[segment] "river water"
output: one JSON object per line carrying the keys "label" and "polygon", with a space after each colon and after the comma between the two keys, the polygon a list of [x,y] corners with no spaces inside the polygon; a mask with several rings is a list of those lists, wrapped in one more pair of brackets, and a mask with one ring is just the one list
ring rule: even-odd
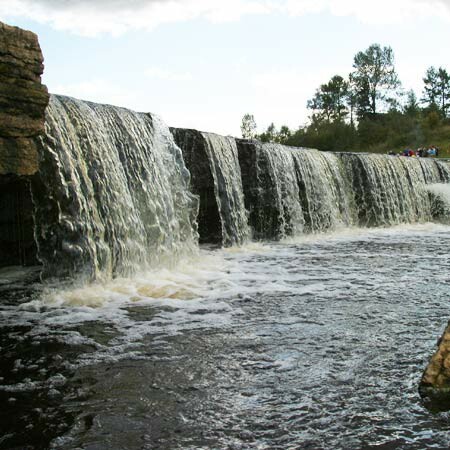
{"label": "river water", "polygon": [[428,411],[417,392],[421,374],[450,315],[449,289],[450,279],[450,226],[425,224],[381,229],[355,229],[279,242],[220,250],[202,248],[197,255],[173,267],[89,287],[51,288],[31,283],[36,272],[16,273],[10,269],[0,272],[0,360],[0,448],[35,449],[322,449],[447,449],[450,445],[450,414]]}

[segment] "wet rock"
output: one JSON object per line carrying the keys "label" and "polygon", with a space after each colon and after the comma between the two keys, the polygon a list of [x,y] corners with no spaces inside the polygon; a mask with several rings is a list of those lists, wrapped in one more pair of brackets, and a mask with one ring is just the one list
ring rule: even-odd
{"label": "wet rock", "polygon": [[[298,183],[294,174],[295,181],[288,179],[295,169],[293,161],[290,157],[292,149],[276,144],[265,144],[258,141],[236,139],[245,201],[245,206],[249,213],[249,222],[252,232],[252,236],[256,239],[277,239],[291,234],[296,223],[300,221],[292,214],[295,207],[294,197],[296,196],[291,182]],[[284,156],[288,156],[286,164],[276,164],[283,161]]]}
{"label": "wet rock", "polygon": [[441,402],[450,407],[450,321],[449,324],[438,342],[438,349],[432,357],[422,377],[420,385],[420,391],[421,395],[435,403]]}
{"label": "wet rock", "polygon": [[214,177],[211,169],[207,152],[207,142],[200,131],[189,129],[170,128],[175,141],[182,151],[184,161],[191,175],[191,191],[200,198],[200,202],[198,218],[198,230],[200,238],[200,243],[209,243],[222,244],[222,229],[218,205],[216,199],[214,188]]}

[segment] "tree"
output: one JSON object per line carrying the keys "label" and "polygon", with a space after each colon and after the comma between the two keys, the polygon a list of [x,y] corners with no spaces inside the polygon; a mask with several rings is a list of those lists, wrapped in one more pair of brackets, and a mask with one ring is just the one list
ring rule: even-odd
{"label": "tree", "polygon": [[346,103],[349,90],[349,83],[343,79],[340,75],[336,75],[331,78],[329,82],[320,86],[312,99],[308,101],[307,106],[308,108],[314,110],[321,117],[325,119],[329,122],[331,121],[342,120],[348,113]]}
{"label": "tree", "polygon": [[272,122],[268,127],[265,132],[263,132],[260,136],[259,134],[259,139],[263,142],[276,142],[276,139],[278,132],[277,132],[275,124]]}
{"label": "tree", "polygon": [[417,117],[420,111],[419,103],[418,102],[417,97],[414,91],[411,88],[406,94],[406,102],[403,108],[403,112],[407,115],[411,117]]}
{"label": "tree", "polygon": [[424,84],[423,97],[422,101],[430,107],[434,104],[438,106],[443,116],[446,117],[448,109],[450,106],[450,76],[446,70],[441,67],[438,69],[431,67],[427,69],[425,77],[423,79]]}
{"label": "tree", "polygon": [[357,99],[358,99],[357,94],[356,86],[354,80],[353,81],[353,76],[350,72],[349,76],[348,87],[348,91],[346,100],[348,109],[350,113],[350,123],[351,127],[354,127],[354,118],[356,109],[358,104]]}
{"label": "tree", "polygon": [[256,135],[256,131],[257,127],[254,116],[248,113],[243,116],[241,124],[241,129],[242,137],[245,139],[254,139]]}
{"label": "tree", "polygon": [[400,83],[394,67],[394,55],[391,47],[382,47],[378,44],[372,44],[366,51],[362,51],[357,53],[354,58],[352,77],[356,95],[357,107],[359,117],[363,117],[367,115],[375,115],[378,111],[379,102],[385,102],[390,103],[395,95]]}
{"label": "tree", "polygon": [[438,84],[437,77],[437,70],[433,67],[429,67],[426,72],[425,76],[423,79],[424,85],[422,102],[429,106],[433,105],[437,105],[438,92],[437,85]]}
{"label": "tree", "polygon": [[288,126],[284,125],[282,125],[277,135],[277,142],[284,144],[289,140],[292,134],[292,133]]}

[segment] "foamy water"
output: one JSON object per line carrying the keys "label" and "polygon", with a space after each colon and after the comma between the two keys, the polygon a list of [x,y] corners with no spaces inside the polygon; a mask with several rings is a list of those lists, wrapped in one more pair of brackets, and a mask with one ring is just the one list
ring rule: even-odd
{"label": "foamy water", "polygon": [[120,278],[107,283],[61,289],[46,288],[42,291],[13,289],[17,298],[1,304],[2,368],[0,382],[0,399],[4,406],[0,421],[6,445],[19,447],[45,440],[51,448],[184,448],[271,448],[401,449],[448,448],[448,415],[429,413],[422,404],[417,391],[420,375],[450,314],[448,248],[450,244],[450,226],[434,224],[422,224],[374,229],[346,229],[266,244],[256,243],[224,250],[201,250],[198,256],[183,261],[174,268],[142,273],[130,279]]}

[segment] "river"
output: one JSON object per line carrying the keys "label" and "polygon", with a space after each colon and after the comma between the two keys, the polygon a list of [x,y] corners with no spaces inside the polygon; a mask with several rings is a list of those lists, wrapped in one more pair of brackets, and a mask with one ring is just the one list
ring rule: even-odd
{"label": "river", "polygon": [[426,224],[374,229],[346,229],[339,232],[221,250],[202,247],[197,254],[173,267],[99,284],[65,288],[32,283],[34,270],[15,272],[10,269],[0,271],[0,348],[2,363],[0,370],[0,448],[41,449],[396,449],[449,448],[449,413],[429,411],[418,396],[418,382],[449,316],[450,226]]}

